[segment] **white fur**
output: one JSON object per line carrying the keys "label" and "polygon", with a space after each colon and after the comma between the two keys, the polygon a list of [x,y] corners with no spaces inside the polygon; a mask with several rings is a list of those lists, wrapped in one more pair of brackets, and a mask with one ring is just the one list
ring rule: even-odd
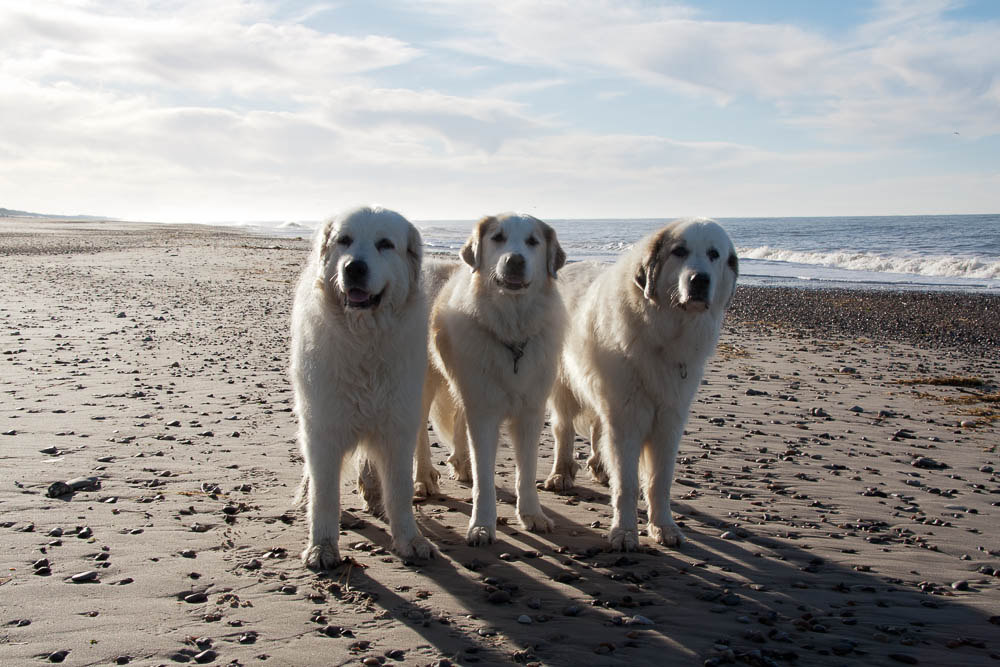
{"label": "white fur", "polygon": [[[640,461],[649,511],[648,533],[659,543],[675,547],[685,539],[671,516],[670,493],[676,455],[690,406],[702,378],[705,361],[714,353],[725,311],[735,288],[738,264],[731,240],[719,225],[708,219],[677,221],[643,240],[611,267],[590,263],[573,264],[565,269],[560,281],[561,292],[572,315],[551,400],[556,451],[553,468],[544,485],[550,490],[565,491],[574,485],[573,443],[576,432],[591,439],[593,453],[588,463],[594,478],[610,485],[613,516],[608,539],[613,549],[632,550],[638,547],[637,506],[640,487]],[[701,299],[695,299],[692,277],[698,273],[711,279]]]}
{"label": "white fur", "polygon": [[[566,260],[553,229],[544,223],[528,215],[506,214],[482,219],[460,253],[468,268],[453,263],[427,266],[424,280],[434,297],[431,317],[430,364],[424,391],[424,415],[429,415],[439,436],[452,442],[453,452],[450,461],[459,479],[473,482],[473,510],[466,539],[471,545],[486,544],[495,540],[497,515],[494,470],[501,424],[508,423],[517,462],[517,516],[526,529],[547,532],[554,526],[541,509],[536,484],[538,438],[543,425],[546,399],[554,381],[566,315],[555,284],[556,273]],[[417,460],[417,491],[437,489],[436,472],[431,468],[426,429],[421,435]],[[511,268],[509,257],[523,257],[523,272]],[[507,346],[524,346],[515,368],[515,351]]]}
{"label": "white fur", "polygon": [[[395,550],[403,557],[428,557],[432,547],[419,533],[412,512],[412,458],[420,417],[420,394],[427,363],[427,304],[419,281],[422,252],[420,233],[403,217],[387,209],[362,207],[329,219],[318,231],[295,293],[291,324],[291,375],[299,424],[299,440],[305,463],[302,491],[306,493],[310,537],[302,556],[307,567],[321,570],[339,564],[340,472],[346,455],[360,445],[379,473]],[[373,308],[349,308],[347,264],[353,261],[367,264],[366,291],[382,297]]]}

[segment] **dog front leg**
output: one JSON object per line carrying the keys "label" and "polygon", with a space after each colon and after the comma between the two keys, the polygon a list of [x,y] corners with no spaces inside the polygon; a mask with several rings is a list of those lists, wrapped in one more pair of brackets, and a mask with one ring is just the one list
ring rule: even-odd
{"label": "dog front leg", "polygon": [[495,541],[497,516],[495,483],[494,479],[500,420],[496,416],[467,414],[467,419],[471,451],[473,479],[473,509],[467,534],[467,542],[473,546],[486,545]]}
{"label": "dog front leg", "polygon": [[639,487],[639,470],[640,438],[632,429],[626,429],[616,425],[612,425],[603,431],[601,453],[608,467],[613,515],[608,537],[612,549],[618,551],[632,551],[638,548],[637,510]]}
{"label": "dog front leg", "polygon": [[684,418],[679,415],[672,415],[673,419],[657,425],[652,438],[645,446],[644,453],[647,481],[646,496],[649,507],[649,534],[655,541],[666,546],[675,547],[680,546],[684,541],[683,533],[672,518],[670,495],[675,468],[675,463],[683,430]]}
{"label": "dog front leg", "polygon": [[300,431],[302,450],[306,455],[305,465],[309,480],[307,495],[307,518],[309,526],[308,544],[302,554],[303,563],[311,569],[318,570],[331,569],[340,563],[339,545],[340,511],[340,487],[343,459],[347,445],[343,443],[325,441],[323,430],[303,427]]}
{"label": "dog front leg", "polygon": [[544,421],[544,411],[522,413],[511,421],[516,464],[517,514],[522,525],[525,529],[537,532],[551,532],[555,523],[545,515],[541,507],[536,483],[538,451],[538,441]]}
{"label": "dog front leg", "polygon": [[403,558],[428,558],[432,553],[432,545],[420,534],[414,518],[412,500],[413,478],[413,447],[416,441],[417,431],[411,427],[401,427],[388,430],[372,443],[368,453],[373,459],[381,480],[383,504],[393,540],[393,549]]}

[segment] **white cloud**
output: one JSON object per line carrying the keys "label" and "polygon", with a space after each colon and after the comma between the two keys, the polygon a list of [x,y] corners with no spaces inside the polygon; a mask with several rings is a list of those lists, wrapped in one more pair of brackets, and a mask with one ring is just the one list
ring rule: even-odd
{"label": "white cloud", "polygon": [[[999,26],[949,21],[946,2],[882,2],[869,21],[836,41],[812,30],[788,25],[704,20],[692,7],[592,0],[486,2],[437,0],[405,7],[436,27],[436,42],[404,29],[355,35],[331,34],[304,24],[330,8],[308,5],[293,16],[279,14],[280,3],[240,0],[151,2],[60,2],[0,6],[0,192],[5,207],[174,220],[317,218],[343,205],[377,200],[419,217],[464,217],[518,207],[551,217],[860,213],[859,204],[935,210],[930,196],[947,197],[931,172],[889,180],[870,176],[901,162],[915,135],[960,133],[963,142],[1000,132]],[[600,114],[640,95],[650,108],[710,100],[727,112],[749,97],[774,107],[776,116],[823,137],[870,148],[799,149],[752,142],[685,140],[635,129]],[[974,210],[987,210],[991,199],[973,191],[996,183],[994,175],[942,178]]]}
{"label": "white cloud", "polygon": [[540,3],[437,0],[431,4],[465,36],[444,41],[449,48],[498,61],[549,67],[583,76],[612,73],[688,96],[708,98],[723,106],[743,97],[769,102],[792,122],[836,131],[837,141],[846,138],[895,140],[916,135],[937,134],[957,123],[975,137],[1000,133],[1000,110],[993,81],[1000,68],[1000,23],[955,21],[943,13],[957,4],[939,0],[920,2],[884,1],[871,14],[871,20],[837,41],[815,31],[786,24],[711,21],[700,18],[692,8],[651,6],[640,2],[612,3],[596,0]]}

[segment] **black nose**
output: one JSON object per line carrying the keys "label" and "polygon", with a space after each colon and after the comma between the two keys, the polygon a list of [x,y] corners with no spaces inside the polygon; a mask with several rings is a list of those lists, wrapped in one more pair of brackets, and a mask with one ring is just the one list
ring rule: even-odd
{"label": "black nose", "polygon": [[368,272],[368,268],[366,262],[359,260],[350,260],[344,267],[344,274],[348,281],[355,282],[359,282],[365,279]]}
{"label": "black nose", "polygon": [[708,273],[695,273],[690,278],[690,286],[692,295],[706,295],[709,288],[711,279]]}
{"label": "black nose", "polygon": [[517,272],[523,272],[525,265],[525,258],[520,254],[514,253],[506,256],[504,259],[504,265],[506,269]]}

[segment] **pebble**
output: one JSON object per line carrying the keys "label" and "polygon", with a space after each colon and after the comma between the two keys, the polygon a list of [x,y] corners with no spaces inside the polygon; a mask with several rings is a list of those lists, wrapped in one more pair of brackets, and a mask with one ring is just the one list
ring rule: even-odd
{"label": "pebble", "polygon": [[211,649],[207,649],[197,654],[193,657],[194,661],[200,664],[204,664],[212,662],[217,658],[217,653]]}
{"label": "pebble", "polygon": [[964,580],[960,580],[952,583],[951,588],[958,591],[969,591],[969,586],[968,581]]}
{"label": "pebble", "polygon": [[50,653],[47,657],[47,660],[52,663],[62,663],[66,658],[70,652],[69,650],[61,650]]}
{"label": "pebble", "polygon": [[649,626],[654,625],[654,622],[650,619],[644,616],[636,614],[627,621],[627,625],[636,625]]}
{"label": "pebble", "polygon": [[188,603],[194,604],[206,602],[208,598],[207,593],[199,591],[198,592],[194,592],[184,596],[184,601]]}
{"label": "pebble", "polygon": [[72,575],[69,580],[73,583],[80,583],[95,582],[99,580],[99,574],[96,570],[91,570]]}
{"label": "pebble", "polygon": [[489,594],[488,599],[489,602],[495,604],[500,604],[510,602],[511,598],[510,594],[506,591],[502,589],[498,589]]}
{"label": "pebble", "polygon": [[518,623],[527,625],[532,624],[532,619],[528,614],[523,614],[517,617],[517,621]]}

